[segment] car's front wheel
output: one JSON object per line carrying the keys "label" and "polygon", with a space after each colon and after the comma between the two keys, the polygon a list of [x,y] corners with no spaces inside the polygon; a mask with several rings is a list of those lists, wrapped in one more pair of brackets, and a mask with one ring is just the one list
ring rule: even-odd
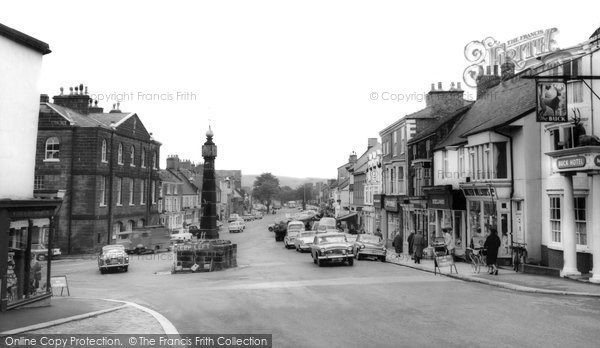
{"label": "car's front wheel", "polygon": [[324,264],[325,263],[324,260],[319,259],[317,255],[316,262],[319,267],[322,267]]}
{"label": "car's front wheel", "polygon": [[103,268],[100,268],[100,272],[101,274],[105,274],[106,272],[107,271]]}
{"label": "car's front wheel", "polygon": [[124,266],[123,268],[123,272],[128,272],[128,266]]}
{"label": "car's front wheel", "polygon": [[354,260],[351,258],[349,258],[347,262],[348,262],[348,266],[353,266]]}

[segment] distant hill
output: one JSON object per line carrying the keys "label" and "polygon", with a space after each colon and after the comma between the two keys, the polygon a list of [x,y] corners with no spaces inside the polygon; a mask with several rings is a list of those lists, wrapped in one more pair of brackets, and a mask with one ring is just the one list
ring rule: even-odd
{"label": "distant hill", "polygon": [[[293,188],[295,188],[305,183],[310,183],[325,182],[329,179],[321,178],[301,178],[281,176],[274,174],[272,175],[276,176],[279,180],[281,187],[286,186]],[[259,175],[253,174],[247,174],[249,175],[244,174],[242,177],[242,187],[252,187],[255,180]]]}

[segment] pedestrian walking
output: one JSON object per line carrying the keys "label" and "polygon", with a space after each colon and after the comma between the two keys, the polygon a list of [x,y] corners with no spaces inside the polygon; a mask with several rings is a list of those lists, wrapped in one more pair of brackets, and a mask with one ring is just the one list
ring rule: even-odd
{"label": "pedestrian walking", "polygon": [[492,268],[489,274],[493,274],[498,275],[497,259],[498,251],[501,245],[501,241],[497,234],[497,230],[495,228],[491,228],[490,233],[486,239],[484,246],[487,250],[487,266]]}
{"label": "pedestrian walking", "polygon": [[420,264],[420,261],[423,255],[423,250],[425,247],[425,241],[422,234],[422,231],[418,231],[414,236],[413,238],[413,242],[414,260],[415,263]]}
{"label": "pedestrian walking", "polygon": [[408,245],[408,251],[410,256],[412,257],[414,252],[413,243],[415,234],[412,230],[407,239]]}
{"label": "pedestrian walking", "polygon": [[397,232],[396,236],[393,241],[392,246],[395,248],[396,254],[400,255],[402,253],[403,249],[403,241],[402,234],[398,232]]}

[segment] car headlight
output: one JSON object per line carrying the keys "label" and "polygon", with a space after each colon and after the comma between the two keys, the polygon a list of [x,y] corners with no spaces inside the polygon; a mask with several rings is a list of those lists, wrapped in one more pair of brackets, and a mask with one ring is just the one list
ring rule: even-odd
{"label": "car headlight", "polygon": [[325,249],[320,249],[320,253],[325,253]]}

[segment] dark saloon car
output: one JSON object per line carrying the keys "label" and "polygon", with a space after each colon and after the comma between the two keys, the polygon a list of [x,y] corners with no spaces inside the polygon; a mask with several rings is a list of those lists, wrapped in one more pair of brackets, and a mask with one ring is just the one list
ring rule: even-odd
{"label": "dark saloon car", "polygon": [[358,234],[356,240],[354,244],[353,252],[357,260],[359,260],[363,257],[373,258],[378,259],[385,262],[386,256],[387,251],[383,243],[381,237],[369,234]]}
{"label": "dark saloon car", "polygon": [[313,262],[321,266],[329,262],[346,262],[349,266],[353,265],[354,256],[352,252],[353,248],[352,243],[347,242],[345,234],[340,233],[329,232],[325,233],[320,233],[315,235],[313,243],[311,246],[311,255],[313,259]]}

